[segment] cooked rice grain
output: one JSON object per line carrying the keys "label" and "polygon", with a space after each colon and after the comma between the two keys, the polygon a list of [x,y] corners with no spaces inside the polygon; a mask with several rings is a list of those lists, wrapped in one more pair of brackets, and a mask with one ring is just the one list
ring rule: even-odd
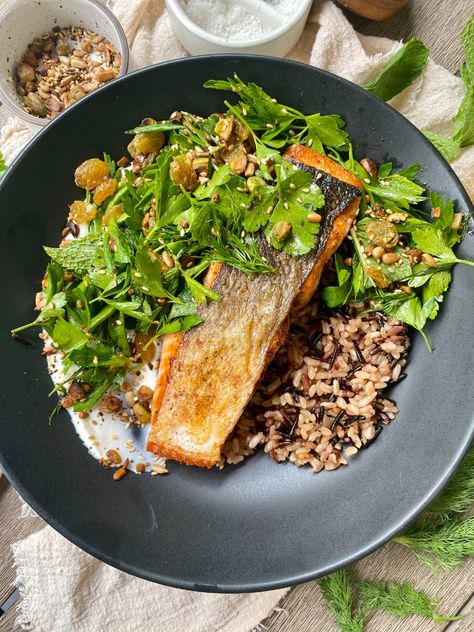
{"label": "cooked rice grain", "polygon": [[224,447],[221,465],[238,463],[261,446],[278,462],[288,460],[298,466],[309,464],[314,472],[336,469],[347,462],[345,457],[350,457],[373,441],[398,412],[395,402],[383,397],[383,390],[406,375],[401,372],[405,365],[409,340],[405,326],[401,323],[374,312],[364,313],[368,306],[354,303],[343,312],[335,311],[328,315],[318,316],[315,301],[293,316],[289,337],[268,368],[247,409]]}

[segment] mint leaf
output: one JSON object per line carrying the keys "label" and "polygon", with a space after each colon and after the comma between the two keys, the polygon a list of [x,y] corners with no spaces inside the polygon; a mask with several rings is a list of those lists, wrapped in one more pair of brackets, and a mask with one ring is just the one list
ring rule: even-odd
{"label": "mint leaf", "polygon": [[474,77],[474,16],[472,16],[465,26],[462,32],[461,37],[461,42],[463,46],[465,56],[466,64],[466,68],[471,77]]}
{"label": "mint leaf", "polygon": [[464,28],[461,35],[461,41],[463,46],[466,62],[466,67],[461,70],[461,77],[466,86],[466,94],[454,119],[454,123],[453,140],[463,147],[474,143],[474,14]]}
{"label": "mint leaf", "polygon": [[0,180],[1,180],[5,173],[7,169],[7,166],[4,160],[2,153],[0,151]]}
{"label": "mint leaf", "polygon": [[426,65],[429,55],[429,51],[423,43],[416,38],[412,38],[399,49],[392,57],[389,61],[381,74],[376,80],[369,84],[362,86],[367,90],[385,101],[390,100],[410,85],[420,76]]}
{"label": "mint leaf", "polygon": [[459,152],[460,147],[459,143],[451,138],[441,136],[437,134],[431,132],[427,130],[421,130],[426,137],[436,148],[441,154],[448,162],[452,162],[456,157]]}
{"label": "mint leaf", "polygon": [[461,147],[463,147],[474,144],[474,78],[470,78],[471,83],[467,85],[467,91],[462,101],[459,109],[454,118],[453,140]]}
{"label": "mint leaf", "polygon": [[53,248],[45,246],[44,249],[51,259],[66,269],[79,274],[83,274],[91,271],[98,267],[102,267],[105,264],[102,247],[102,237],[94,234],[91,234],[84,237],[69,241],[63,248]]}

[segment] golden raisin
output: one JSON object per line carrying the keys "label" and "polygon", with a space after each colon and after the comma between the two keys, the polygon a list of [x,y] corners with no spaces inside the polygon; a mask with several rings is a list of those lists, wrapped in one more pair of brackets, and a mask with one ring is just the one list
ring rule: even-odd
{"label": "golden raisin", "polygon": [[111,219],[116,219],[124,213],[124,209],[122,204],[117,204],[107,209],[102,218],[102,225],[104,226],[108,224]]}
{"label": "golden raisin", "polygon": [[395,246],[398,242],[399,235],[396,227],[390,222],[383,219],[371,221],[367,226],[366,229],[367,234],[370,240],[374,245],[391,248]]}
{"label": "golden raisin", "polygon": [[85,223],[92,221],[96,216],[97,210],[93,203],[91,204],[84,201],[75,200],[69,207],[69,216],[71,220],[78,224]]}
{"label": "golden raisin", "polygon": [[155,354],[155,343],[153,342],[145,349],[146,344],[150,341],[151,336],[147,334],[143,334],[137,333],[134,340],[136,351],[136,356],[140,357],[141,361],[145,363],[148,363],[153,361]]}
{"label": "golden raisin", "polygon": [[389,281],[382,271],[377,268],[371,267],[365,269],[366,273],[378,287],[383,288],[387,288],[389,285]]}
{"label": "golden raisin", "polygon": [[93,200],[95,204],[99,206],[109,197],[114,194],[117,188],[117,182],[114,178],[110,178],[100,183],[95,189],[93,196]]}
{"label": "golden raisin", "polygon": [[136,135],[130,143],[127,148],[131,156],[134,158],[140,154],[144,154],[155,153],[159,151],[165,142],[165,138],[163,132],[144,132]]}
{"label": "golden raisin", "polygon": [[91,190],[98,186],[109,174],[108,168],[104,161],[96,158],[85,160],[81,165],[79,165],[75,171],[75,182],[77,186],[84,189]]}
{"label": "golden raisin", "polygon": [[192,166],[192,160],[187,155],[183,154],[175,157],[170,166],[170,176],[174,183],[178,185],[182,185],[186,190],[191,191],[197,187],[198,183],[198,177]]}

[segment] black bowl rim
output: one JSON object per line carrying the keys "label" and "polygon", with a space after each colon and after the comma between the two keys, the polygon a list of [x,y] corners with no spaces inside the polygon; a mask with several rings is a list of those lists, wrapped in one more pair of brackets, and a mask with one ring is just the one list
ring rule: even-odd
{"label": "black bowl rim", "polygon": [[[171,587],[201,592],[239,593],[264,591],[290,587],[325,576],[352,564],[376,550],[392,539],[413,521],[434,499],[447,483],[458,467],[474,439],[474,426],[451,462],[450,466],[437,481],[435,485],[410,513],[400,518],[399,523],[389,529],[379,538],[369,543],[363,548],[336,563],[318,571],[271,581],[228,584],[224,587],[216,586],[198,585],[192,581],[173,578],[157,572],[149,572],[130,564],[125,564],[105,554],[79,537],[70,533],[41,506],[37,504],[12,470],[4,464],[0,450],[0,464],[8,479],[28,505],[49,525],[60,534],[87,553],[117,569],[147,580]],[[193,64],[195,60],[218,58],[229,60],[242,59],[259,59],[309,69],[315,73],[330,77],[340,83],[343,87],[348,86],[366,94],[366,90],[357,84],[323,69],[302,62],[265,55],[243,54],[213,54],[174,59],[145,67],[118,78],[88,95],[70,107],[33,137],[11,164],[0,184],[0,193],[4,184],[29,150],[34,145],[65,116],[79,108],[84,101],[93,99],[103,91],[113,90],[115,83],[127,81],[128,77],[146,74],[153,71],[158,67],[180,64]],[[447,171],[456,182],[459,190],[459,195],[469,212],[474,214],[474,206],[461,182],[451,166],[417,127],[390,105],[374,95],[370,95],[380,107],[415,130],[420,142],[430,151],[438,154],[437,159],[441,158]]]}

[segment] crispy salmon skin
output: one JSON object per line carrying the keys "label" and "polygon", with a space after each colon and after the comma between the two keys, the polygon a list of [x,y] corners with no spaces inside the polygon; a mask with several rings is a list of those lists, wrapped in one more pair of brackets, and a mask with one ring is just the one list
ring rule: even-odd
{"label": "crispy salmon skin", "polygon": [[165,457],[191,465],[211,467],[219,463],[222,446],[240,417],[264,371],[286,337],[288,326],[288,315],[292,306],[302,306],[309,300],[317,287],[324,267],[347,234],[358,211],[361,189],[358,178],[331,159],[306,147],[294,145],[285,154],[286,159],[299,167],[310,171],[313,181],[319,186],[325,197],[320,234],[315,249],[302,257],[294,257],[273,248],[262,234],[258,234],[259,251],[277,271],[271,274],[248,275],[228,265],[212,264],[205,283],[222,296],[222,300],[199,307],[199,314],[204,320],[200,325],[183,334],[175,334],[165,337],[152,408],[151,427],[147,449]]}

